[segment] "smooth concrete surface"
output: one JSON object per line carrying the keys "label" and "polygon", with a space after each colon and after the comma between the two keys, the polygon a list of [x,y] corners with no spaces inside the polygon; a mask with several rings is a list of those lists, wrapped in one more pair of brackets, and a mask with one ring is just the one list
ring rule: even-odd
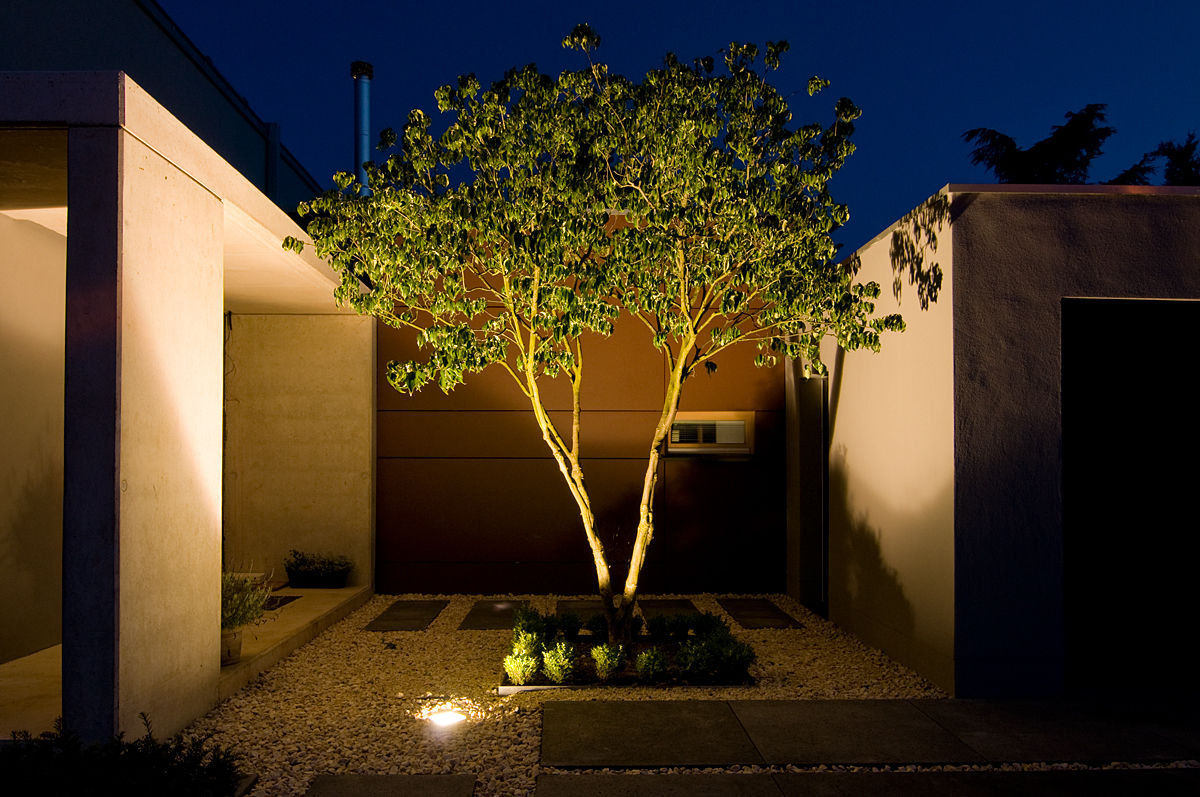
{"label": "smooth concrete surface", "polygon": [[692,775],[688,774],[590,774],[586,775],[566,774],[540,774],[537,780],[536,797],[777,797],[781,792],[770,774],[737,775],[731,774]]}
{"label": "smooth concrete surface", "polygon": [[317,775],[305,793],[306,797],[426,797],[469,797],[474,794],[476,777],[469,774],[450,774],[446,775]]}
{"label": "smooth concrete surface", "polygon": [[542,765],[554,767],[641,767],[759,765],[766,763],[741,726],[729,703],[717,701],[642,701],[634,702],[556,701],[543,704]]}
{"label": "smooth concrete surface", "polygon": [[459,630],[506,630],[513,628],[513,617],[516,609],[528,607],[528,601],[500,600],[481,599],[475,603],[459,625]]}
{"label": "smooth concrete surface", "polygon": [[368,631],[420,631],[426,629],[449,603],[447,600],[421,600],[399,599],[363,628]]}
{"label": "smooth concrete surface", "polygon": [[[0,664],[58,644],[61,640],[64,345],[66,236],[24,217],[27,210],[41,199],[20,187],[25,165],[36,174],[57,164],[15,162],[18,153],[8,149],[17,131],[0,131],[0,150],[7,153],[0,167],[0,296],[9,297],[0,311],[0,408],[0,573],[6,574],[0,581]],[[66,170],[66,131],[24,131],[23,140],[45,158],[56,158]],[[65,202],[65,196],[45,199]]]}
{"label": "smooth concrete surface", "polygon": [[349,584],[372,585],[374,569],[374,345],[375,323],[367,317],[330,315],[231,315],[226,318],[225,337],[224,564],[227,569],[263,571],[285,579],[284,560],[290,550],[348,556],[354,564]]}
{"label": "smooth concrete surface", "polygon": [[34,734],[52,730],[55,719],[62,715],[61,690],[61,671],[62,645],[55,645],[0,665],[0,739],[7,738],[13,731],[24,730]]}
{"label": "smooth concrete surface", "polygon": [[862,260],[858,281],[876,281],[883,289],[876,303],[876,314],[901,313],[907,326],[905,332],[884,334],[879,354],[863,350],[839,354],[831,340],[823,344],[822,357],[828,367],[828,617],[840,626],[951,692],[954,688],[955,571],[954,566],[954,363],[952,343],[954,294],[953,233],[948,223],[938,232],[938,251],[924,254],[939,262],[945,274],[937,300],[922,310],[915,288],[902,278],[899,297],[893,292],[892,233],[907,226],[899,221],[855,254]]}
{"label": "smooth concrete surface", "polygon": [[779,628],[795,628],[802,627],[801,623],[770,600],[763,598],[716,598],[718,603],[734,620],[737,624],[746,629]]}

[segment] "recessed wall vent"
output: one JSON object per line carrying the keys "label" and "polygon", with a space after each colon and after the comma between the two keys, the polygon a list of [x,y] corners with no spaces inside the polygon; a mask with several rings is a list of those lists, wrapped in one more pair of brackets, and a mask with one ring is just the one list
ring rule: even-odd
{"label": "recessed wall vent", "polygon": [[667,453],[675,455],[746,455],[753,453],[754,427],[754,415],[752,411],[741,412],[719,411],[680,411],[672,427],[668,440]]}

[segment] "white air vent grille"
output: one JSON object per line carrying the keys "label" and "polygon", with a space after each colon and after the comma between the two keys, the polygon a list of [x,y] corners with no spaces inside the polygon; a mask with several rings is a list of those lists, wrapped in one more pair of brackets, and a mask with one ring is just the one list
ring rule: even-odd
{"label": "white air vent grille", "polygon": [[710,412],[680,412],[672,426],[668,444],[668,453],[680,455],[731,454],[750,454],[753,449],[753,412],[714,411]]}

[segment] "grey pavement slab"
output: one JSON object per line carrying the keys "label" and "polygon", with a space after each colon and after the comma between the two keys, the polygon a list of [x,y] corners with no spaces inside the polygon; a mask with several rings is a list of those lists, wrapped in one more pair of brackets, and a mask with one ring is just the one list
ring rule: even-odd
{"label": "grey pavement slab", "polygon": [[783,797],[932,797],[1061,797],[1065,795],[1093,797],[1136,797],[1143,795],[1178,797],[1200,793],[1200,770],[1170,769],[1148,770],[1067,770],[1032,772],[1008,771],[962,772],[813,773],[787,773],[774,776]]}
{"label": "grey pavement slab", "polygon": [[448,775],[318,775],[310,785],[305,797],[403,797],[408,795],[426,797],[470,797],[474,793],[476,777],[473,773]]}
{"label": "grey pavement slab", "polygon": [[740,625],[745,629],[798,628],[803,627],[801,623],[778,607],[774,602],[764,598],[718,598],[717,601],[726,612]]}
{"label": "grey pavement slab", "polygon": [[445,600],[419,600],[399,599],[391,605],[365,627],[365,631],[420,631],[428,627],[449,602]]}
{"label": "grey pavement slab", "polygon": [[713,766],[762,764],[763,760],[749,739],[728,703],[716,701],[555,701],[544,703],[541,757],[542,765],[556,767],[614,767]]}
{"label": "grey pavement slab", "polygon": [[1164,735],[1149,722],[1108,715],[1062,702],[1029,701],[922,700],[910,701],[913,705],[991,762],[1066,762],[1105,763],[1115,761],[1145,762],[1187,759],[1197,755],[1196,749]]}
{"label": "grey pavement slab", "polygon": [[906,700],[815,700],[811,701],[733,701],[729,705],[768,764],[922,764],[983,762],[984,758]]}
{"label": "grey pavement slab", "polygon": [[586,621],[588,617],[599,614],[603,614],[603,605],[602,600],[598,599],[583,599],[559,600],[556,604],[556,614],[560,616],[565,614],[574,613]]}
{"label": "grey pavement slab", "polygon": [[698,610],[692,601],[688,599],[638,598],[638,605],[646,618],[661,615],[684,614],[696,613]]}
{"label": "grey pavement slab", "polygon": [[513,614],[516,608],[528,606],[528,601],[500,600],[485,600],[477,601],[460,624],[458,630],[498,630],[511,629],[513,625]]}
{"label": "grey pavement slab", "polygon": [[770,775],[752,774],[743,775],[735,774],[639,774],[543,774],[537,779],[536,797],[780,797],[781,793]]}

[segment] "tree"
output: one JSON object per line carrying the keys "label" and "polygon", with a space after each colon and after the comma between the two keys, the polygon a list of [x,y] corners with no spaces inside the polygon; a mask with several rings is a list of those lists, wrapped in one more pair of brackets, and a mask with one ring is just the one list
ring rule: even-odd
{"label": "tree", "polygon": [[[1010,136],[989,128],[977,128],[964,132],[963,140],[977,145],[970,155],[972,165],[984,165],[1002,183],[1043,184],[1083,184],[1088,182],[1091,162],[1102,153],[1101,147],[1117,130],[1103,125],[1105,118],[1105,104],[1088,104],[1078,112],[1066,112],[1067,124],[1052,126],[1050,135],[1023,150]],[[1164,185],[1200,185],[1200,160],[1197,156],[1197,138],[1190,132],[1185,142],[1163,141],[1155,150],[1145,153],[1141,159],[1104,184],[1113,185],[1149,185],[1158,160],[1164,160]]]}
{"label": "tree", "polygon": [[[668,53],[664,65],[635,84],[592,59],[600,38],[581,24],[562,43],[586,57],[586,67],[551,78],[532,65],[510,72],[485,90],[472,74],[434,93],[440,110],[452,120],[435,139],[428,116],[414,109],[399,135],[385,130],[379,147],[393,150],[384,163],[368,166],[368,195],[350,174],[335,175],[337,187],[300,208],[317,251],[342,276],[337,299],[394,326],[414,330],[425,359],[388,365],[389,383],[408,394],[432,382],[446,392],[487,366],[503,369],[527,399],[545,442],[578,508],[613,639],[627,636],[641,572],[655,528],[653,498],[658,464],[687,380],[732,345],[757,345],[759,365],[770,365],[780,356],[801,358],[808,372],[824,373],[818,345],[829,335],[846,349],[879,349],[882,332],[904,328],[899,315],[874,316],[878,284],[856,284],[854,265],[837,265],[831,232],[848,218],[847,208],[833,200],[826,185],[854,149],[849,139],[860,110],[844,97],[835,104],[832,124],[792,127],[788,103],[767,80],[788,45],[767,43],[760,66],[755,45],[731,43],[721,63],[706,57],[687,65]],[[608,336],[621,313],[646,327],[670,369],[665,399],[651,440],[639,504],[637,532],[621,586],[591,508],[580,448],[581,389],[586,371],[581,340],[586,333]],[[572,394],[571,428],[556,426],[541,399],[543,379],[566,378]],[[829,84],[815,77],[807,83],[810,97]]]}

